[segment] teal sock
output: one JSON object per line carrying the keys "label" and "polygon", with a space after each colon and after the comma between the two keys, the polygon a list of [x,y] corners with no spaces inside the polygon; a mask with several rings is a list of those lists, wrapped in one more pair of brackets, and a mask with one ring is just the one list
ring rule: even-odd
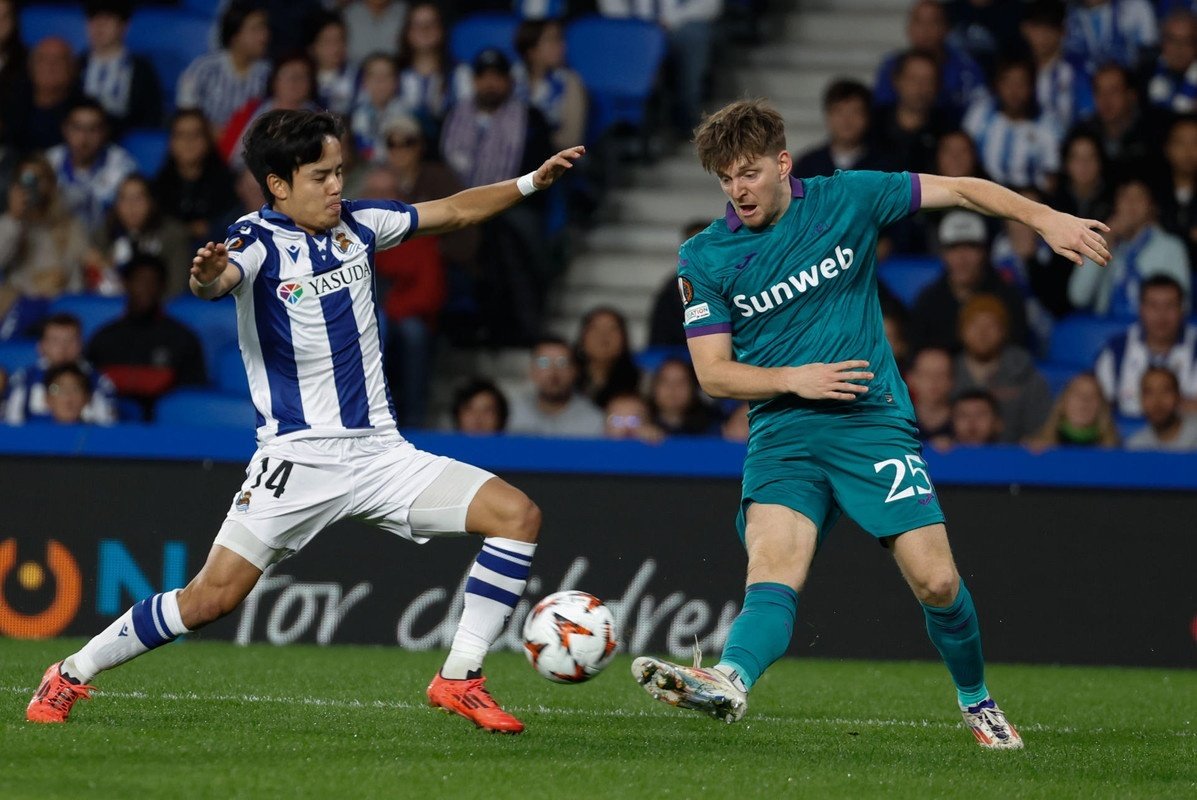
{"label": "teal sock", "polygon": [[761,582],[747,586],[743,608],[732,625],[719,664],[733,668],[749,690],[768,667],[786,652],[792,635],[799,595],[790,587],[781,583]]}
{"label": "teal sock", "polygon": [[939,608],[923,604],[927,630],[931,641],[939,652],[956,686],[960,705],[965,706],[976,705],[989,696],[984,679],[984,663],[978,619],[972,597],[961,578],[957,598],[949,607]]}

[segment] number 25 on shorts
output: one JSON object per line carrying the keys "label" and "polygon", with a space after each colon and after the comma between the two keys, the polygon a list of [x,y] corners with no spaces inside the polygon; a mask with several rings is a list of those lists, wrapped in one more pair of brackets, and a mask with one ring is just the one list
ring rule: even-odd
{"label": "number 25 on shorts", "polygon": [[[917,455],[905,455],[905,461],[895,458],[878,462],[873,465],[875,473],[880,473],[887,469],[892,467],[895,472],[891,486],[885,501],[887,503],[912,497],[930,495],[934,493],[926,468],[925,462]],[[906,479],[908,470],[910,474],[910,484],[904,488],[900,488]]]}

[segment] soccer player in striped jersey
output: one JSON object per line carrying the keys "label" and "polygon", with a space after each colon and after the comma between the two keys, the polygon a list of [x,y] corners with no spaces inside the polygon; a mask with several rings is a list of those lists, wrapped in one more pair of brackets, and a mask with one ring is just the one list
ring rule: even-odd
{"label": "soccer player in striped jersey", "polygon": [[479,223],[517,204],[524,196],[549,187],[585,152],[581,146],[562,151],[522,178],[470,189],[447,198],[411,205],[393,201],[355,201],[342,199],[341,123],[327,112],[275,111],[263,115],[246,135],[245,160],[270,202],[231,225],[226,242],[200,247],[191,267],[190,289],[201,298],[235,297],[241,348],[258,419],[258,448],[201,572],[184,588],[144,598],[73,655],[49,667],[27,710],[27,720],[64,723],[75,701],[89,696],[93,677],[237,609],[269,566],[297,552],[323,528],[350,516],[416,542],[469,532],[486,537],[466,582],[462,616],[446,662],[428,688],[428,701],[491,731],[519,733],[523,724],[498,706],[486,689],[481,662],[518,602],[529,573],[540,524],[539,508],[522,492],[480,468],[417,450],[399,434],[383,369],[374,268],[375,253],[414,236],[441,234]]}
{"label": "soccer player in striped jersey", "polygon": [[886,339],[876,288],[876,251],[880,230],[920,208],[962,207],[1023,222],[1038,232],[1056,252],[1078,264],[1084,256],[1104,265],[1109,257],[1101,223],[1057,212],[988,181],[901,172],[837,171],[832,177],[795,178],[781,116],[761,100],[735,102],[706,119],[696,132],[697,151],[704,168],[716,174],[729,200],[725,214],[681,246],[678,272],[688,346],[702,387],[712,396],[751,401],[750,426],[737,528],[748,555],[746,600],[731,628],[719,663],[707,670],[642,656],[633,662],[633,676],[654,698],[734,723],[745,714],[750,687],[789,646],[801,591],[817,548],[843,512],[889,549],[922,606],[928,632],[952,676],[963,717],[979,743],[986,748],[1019,749],[1023,743],[986,688],[979,625],[972,599],[954,564],[936,492],[921,456],[913,406]]}

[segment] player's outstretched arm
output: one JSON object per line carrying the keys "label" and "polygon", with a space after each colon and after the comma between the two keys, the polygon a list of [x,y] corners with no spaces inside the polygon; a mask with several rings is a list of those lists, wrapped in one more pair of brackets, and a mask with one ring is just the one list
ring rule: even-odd
{"label": "player's outstretched arm", "polygon": [[548,188],[586,152],[584,146],[576,146],[562,151],[549,158],[535,171],[520,178],[468,189],[448,197],[415,205],[420,223],[414,236],[442,234],[480,223],[495,216],[520,202],[528,194]]}
{"label": "player's outstretched arm", "polygon": [[875,376],[867,370],[868,361],[854,360],[829,364],[820,363],[791,367],[765,368],[739,363],[732,358],[731,334],[716,333],[688,339],[688,345],[699,382],[705,392],[713,397],[743,400],[762,400],[789,393],[809,399],[850,401],[869,390],[858,381],[869,381]]}
{"label": "player's outstretched arm", "polygon": [[191,266],[189,285],[193,294],[202,299],[211,299],[222,296],[235,288],[241,278],[241,271],[229,261],[226,244],[209,242],[198,249]]}
{"label": "player's outstretched arm", "polygon": [[976,178],[950,178],[936,175],[920,174],[922,208],[961,207],[991,216],[1016,220],[1029,226],[1044,238],[1053,251],[1079,265],[1087,258],[1104,267],[1110,258],[1108,246],[1101,232],[1109,232],[1109,227],[1101,221],[1076,217],[1050,208],[990,181]]}

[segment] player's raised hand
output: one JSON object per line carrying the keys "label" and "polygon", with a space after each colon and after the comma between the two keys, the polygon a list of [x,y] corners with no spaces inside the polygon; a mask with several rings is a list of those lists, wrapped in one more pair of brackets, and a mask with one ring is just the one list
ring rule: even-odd
{"label": "player's raised hand", "polygon": [[790,368],[787,383],[787,391],[811,400],[853,400],[858,396],[868,391],[868,387],[851,381],[865,381],[873,379],[874,374],[866,370],[870,363],[864,360],[850,360],[836,363],[816,363]]}
{"label": "player's raised hand", "polygon": [[1102,233],[1111,231],[1108,225],[1097,220],[1080,218],[1058,211],[1052,211],[1041,225],[1039,232],[1054,252],[1079,265],[1087,258],[1102,266],[1106,266],[1110,258],[1110,254],[1107,243]]}
{"label": "player's raised hand", "polygon": [[537,190],[547,189],[567,170],[572,168],[574,162],[586,153],[584,146],[580,145],[563,150],[546,160],[534,173],[533,184]]}
{"label": "player's raised hand", "polygon": [[193,259],[190,274],[201,284],[211,284],[224,272],[228,264],[228,252],[225,243],[214,243],[210,241],[206,245],[199,247]]}

